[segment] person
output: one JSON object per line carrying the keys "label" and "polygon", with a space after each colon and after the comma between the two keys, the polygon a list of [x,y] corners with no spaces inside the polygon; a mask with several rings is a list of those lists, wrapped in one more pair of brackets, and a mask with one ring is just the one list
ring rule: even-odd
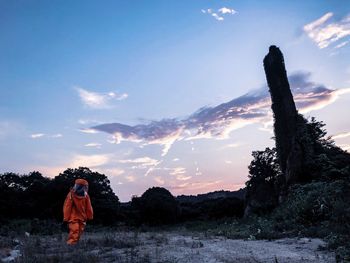
{"label": "person", "polygon": [[69,233],[68,237],[67,244],[72,245],[76,244],[79,240],[84,230],[87,220],[93,220],[93,210],[88,192],[88,182],[83,179],[76,179],[74,187],[68,193],[63,206],[63,222],[68,224],[69,229]]}

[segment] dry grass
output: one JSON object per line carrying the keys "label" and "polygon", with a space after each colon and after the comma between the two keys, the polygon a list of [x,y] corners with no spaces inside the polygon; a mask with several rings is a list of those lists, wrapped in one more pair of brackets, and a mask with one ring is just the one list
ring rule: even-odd
{"label": "dry grass", "polygon": [[21,252],[22,256],[16,261],[19,262],[27,263],[38,262],[46,262],[50,263],[57,262],[93,262],[121,262],[125,263],[134,262],[150,262],[147,255],[140,254],[137,248],[142,245],[138,237],[137,232],[122,232],[104,233],[85,233],[82,239],[77,245],[71,246],[66,245],[65,243],[67,235],[65,234],[49,236],[31,236],[23,240]]}
{"label": "dry grass", "polygon": [[269,242],[262,240],[252,241],[228,239],[224,236],[210,236],[206,233],[195,232],[182,229],[159,231],[154,230],[143,232],[136,230],[111,230],[105,229],[104,231],[92,232],[85,232],[79,243],[74,246],[65,245],[67,234],[41,235],[22,236],[15,247],[12,238],[0,238],[0,244],[17,249],[22,254],[14,262],[43,262],[47,263],[58,262],[98,262],[145,263],[149,262],[166,263],[177,263],[232,262],[277,262],[283,263],[292,262],[304,263],[309,262],[318,263],[322,262],[327,263],[334,262],[334,255],[327,252],[317,250],[322,241],[318,240],[286,239]]}

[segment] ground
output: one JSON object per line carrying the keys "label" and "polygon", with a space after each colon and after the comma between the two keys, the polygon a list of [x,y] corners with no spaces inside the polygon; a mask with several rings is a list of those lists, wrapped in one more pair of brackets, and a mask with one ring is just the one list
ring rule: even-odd
{"label": "ground", "polygon": [[0,251],[3,261],[8,262],[126,262],[176,262],[180,263],[229,262],[280,262],[335,262],[334,253],[321,249],[326,245],[321,239],[298,238],[285,238],[272,241],[260,240],[227,239],[221,236],[208,236],[200,233],[184,230],[182,231],[159,231],[155,232],[123,231],[116,231],[89,233],[84,234],[79,244],[73,247],[65,245],[66,234],[59,234],[47,236],[41,236],[25,235],[10,242],[14,245],[12,249],[4,247],[4,237],[2,243],[3,247]]}

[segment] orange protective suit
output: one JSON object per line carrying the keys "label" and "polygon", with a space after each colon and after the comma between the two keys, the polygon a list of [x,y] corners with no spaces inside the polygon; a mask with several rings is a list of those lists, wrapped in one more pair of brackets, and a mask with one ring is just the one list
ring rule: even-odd
{"label": "orange protective suit", "polygon": [[[75,244],[79,241],[80,237],[84,230],[87,220],[93,220],[93,211],[89,195],[87,193],[87,188],[88,184],[86,180],[80,179],[75,180],[75,187],[68,193],[64,203],[63,210],[63,221],[68,223],[70,232],[68,237],[67,244]],[[86,186],[86,190],[82,196],[77,194],[75,190],[77,185],[77,187]]]}

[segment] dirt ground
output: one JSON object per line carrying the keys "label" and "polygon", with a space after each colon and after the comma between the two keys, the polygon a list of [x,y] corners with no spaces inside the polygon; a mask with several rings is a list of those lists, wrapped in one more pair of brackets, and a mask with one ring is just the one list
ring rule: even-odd
{"label": "dirt ground", "polygon": [[3,262],[174,262],[183,263],[191,262],[196,263],[241,262],[271,262],[275,263],[290,262],[335,262],[334,253],[321,249],[325,244],[321,239],[298,238],[281,239],[272,241],[258,240],[234,240],[221,237],[207,237],[198,233],[160,232],[131,232],[122,231],[116,232],[85,233],[78,245],[71,247],[65,245],[66,235],[42,236],[25,236],[16,240],[17,245],[11,249],[4,247],[0,249],[0,253]]}

